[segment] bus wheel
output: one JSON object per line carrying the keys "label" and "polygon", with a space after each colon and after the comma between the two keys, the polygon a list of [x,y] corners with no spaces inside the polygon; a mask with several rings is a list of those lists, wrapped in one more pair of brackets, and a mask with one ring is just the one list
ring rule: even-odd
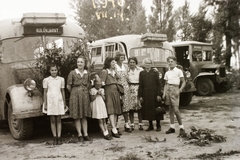
{"label": "bus wheel", "polygon": [[200,78],[197,83],[197,93],[201,96],[208,96],[212,94],[214,89],[214,86],[212,81],[208,78]]}
{"label": "bus wheel", "polygon": [[181,93],[180,96],[180,106],[188,106],[192,100],[192,96],[193,96],[192,92],[187,92],[185,93]]}
{"label": "bus wheel", "polygon": [[13,114],[12,106],[11,102],[9,102],[8,113],[8,122],[9,128],[14,139],[19,140],[27,139],[31,137],[33,130],[33,124],[32,119],[16,119]]}

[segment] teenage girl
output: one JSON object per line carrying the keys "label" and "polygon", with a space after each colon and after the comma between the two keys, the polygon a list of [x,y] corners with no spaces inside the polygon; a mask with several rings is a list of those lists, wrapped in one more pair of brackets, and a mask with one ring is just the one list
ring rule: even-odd
{"label": "teenage girl", "polygon": [[62,126],[61,121],[61,115],[65,115],[64,109],[66,105],[65,102],[65,93],[64,89],[65,83],[64,78],[57,76],[58,72],[58,68],[57,68],[56,64],[52,64],[50,65],[49,66],[50,76],[46,78],[43,80],[44,96],[44,108],[47,112],[47,115],[51,116],[50,117],[51,129],[54,139],[53,138],[53,143],[54,145],[58,144],[58,145],[62,144],[61,135]]}

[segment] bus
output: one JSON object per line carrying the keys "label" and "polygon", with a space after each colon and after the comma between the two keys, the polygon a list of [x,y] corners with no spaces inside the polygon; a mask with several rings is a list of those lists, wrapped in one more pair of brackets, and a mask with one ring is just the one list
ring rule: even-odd
{"label": "bus", "polygon": [[193,79],[193,81],[197,89],[197,94],[203,96],[207,96],[212,95],[214,91],[219,92],[225,92],[229,89],[228,85],[229,83],[227,77],[226,68],[224,65],[220,64],[215,64],[213,58],[213,48],[211,43],[206,43],[195,41],[183,41],[181,42],[173,42],[169,44],[171,44],[173,48],[177,58],[180,65],[182,65],[184,69],[189,71]]}
{"label": "bus", "polygon": [[[158,70],[163,80],[164,74],[168,69],[167,64],[167,57],[172,56],[176,56],[171,45],[167,40],[167,36],[164,34],[158,34],[148,33],[143,35],[122,35],[94,41],[89,46],[91,58],[91,67],[94,72],[98,73],[102,70],[104,61],[106,57],[114,57],[117,51],[121,51],[120,52],[124,53],[126,58],[124,63],[127,63],[129,57],[135,56],[138,60],[141,67],[143,59],[149,58],[153,61],[155,66]],[[180,96],[180,105],[187,106],[191,102],[193,93],[196,89],[188,72],[183,71],[186,79],[187,84]]]}
{"label": "bus", "polygon": [[64,13],[24,13],[22,18],[12,19],[8,19],[0,21],[0,96],[0,122],[8,122],[9,128],[14,139],[21,140],[30,138],[33,131],[33,118],[43,116],[42,107],[43,100],[42,96],[42,92],[35,88],[36,84],[33,79],[35,78],[37,72],[34,71],[34,67],[36,60],[36,53],[42,52],[44,46],[51,47],[53,41],[67,53],[71,51],[71,47],[73,43],[85,37],[85,32],[79,25],[66,18]]}

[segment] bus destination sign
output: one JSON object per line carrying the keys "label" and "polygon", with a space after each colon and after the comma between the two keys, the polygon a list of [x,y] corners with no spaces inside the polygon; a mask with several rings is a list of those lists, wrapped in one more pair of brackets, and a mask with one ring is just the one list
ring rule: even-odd
{"label": "bus destination sign", "polygon": [[27,35],[51,35],[49,34],[54,35],[59,35],[63,34],[63,27],[46,27],[30,26],[24,26],[24,33],[22,34]]}

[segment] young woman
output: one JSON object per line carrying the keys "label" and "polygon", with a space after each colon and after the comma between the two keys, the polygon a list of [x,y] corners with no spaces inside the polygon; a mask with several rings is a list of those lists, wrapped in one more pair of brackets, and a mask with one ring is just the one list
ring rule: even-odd
{"label": "young woman", "polygon": [[112,136],[116,138],[120,138],[119,132],[118,131],[116,127],[117,120],[117,116],[121,114],[122,114],[122,112],[120,100],[120,95],[117,89],[117,81],[115,69],[115,62],[114,58],[107,57],[105,60],[104,65],[104,67],[100,74],[100,78],[102,79],[106,96],[106,100],[105,100],[107,111],[109,116],[109,120],[111,124],[112,128],[111,133],[112,131]]}
{"label": "young woman", "polygon": [[[87,117],[91,117],[91,113],[90,102],[89,92],[88,88],[90,84],[89,74],[87,70],[86,69],[87,62],[86,58],[82,56],[77,59],[77,68],[70,72],[68,76],[67,83],[67,89],[69,90],[70,94],[69,107],[70,111],[70,115],[75,121],[75,126],[77,130],[78,134],[78,141],[81,142],[85,140],[86,141],[90,141],[91,139],[89,138],[87,130],[88,130],[87,125]],[[81,131],[81,130],[83,130],[83,136]]]}
{"label": "young woman", "polygon": [[65,104],[65,93],[64,89],[65,85],[64,78],[58,76],[58,69],[56,65],[52,63],[49,67],[49,69],[51,76],[48,77],[43,80],[44,96],[44,108],[47,112],[47,115],[51,116],[50,117],[51,129],[54,139],[53,138],[53,143],[54,145],[58,144],[58,145],[62,144],[61,135],[62,126],[61,121],[61,115],[65,114],[64,110],[66,105]]}

